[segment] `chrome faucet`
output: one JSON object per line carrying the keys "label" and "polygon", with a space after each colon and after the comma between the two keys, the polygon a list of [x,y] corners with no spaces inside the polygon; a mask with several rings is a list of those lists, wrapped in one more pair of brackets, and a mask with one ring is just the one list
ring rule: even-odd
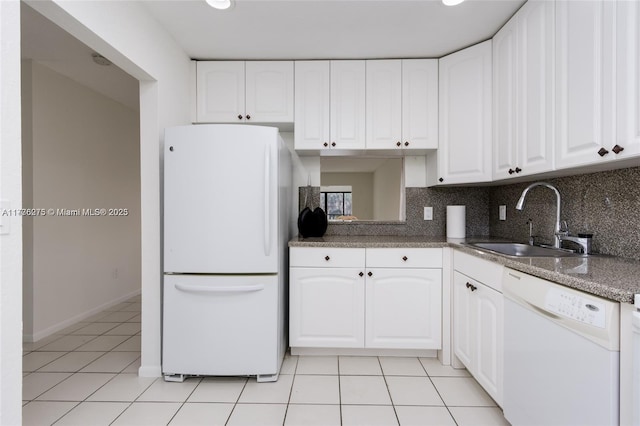
{"label": "chrome faucet", "polygon": [[572,243],[579,247],[578,252],[584,254],[591,254],[592,252],[591,245],[592,247],[592,234],[586,233],[580,233],[576,236],[572,236],[570,235],[568,226],[566,221],[562,221],[563,226],[562,230],[566,231],[566,234],[560,235],[560,243],[567,241]]}
{"label": "chrome faucet", "polygon": [[556,220],[554,232],[554,248],[560,248],[561,244],[562,236],[567,236],[569,232],[561,229],[560,217],[561,213],[561,196],[557,188],[551,184],[546,182],[535,182],[530,185],[524,189],[516,205],[516,210],[521,210],[524,208],[524,204],[525,198],[528,192],[533,188],[539,186],[543,186],[548,188],[552,190],[556,195],[556,202],[557,206],[556,213]]}
{"label": "chrome faucet", "polygon": [[528,244],[532,246],[535,245],[535,235],[533,235],[533,222],[531,218],[529,219],[528,219],[527,223],[529,226],[529,237]]}

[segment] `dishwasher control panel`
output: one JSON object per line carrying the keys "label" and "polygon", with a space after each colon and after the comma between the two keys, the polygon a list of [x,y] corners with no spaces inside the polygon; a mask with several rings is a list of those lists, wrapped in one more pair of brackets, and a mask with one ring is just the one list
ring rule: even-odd
{"label": "dishwasher control panel", "polygon": [[575,293],[552,287],[548,289],[545,298],[544,306],[548,311],[560,316],[568,318],[597,327],[605,329],[606,325],[606,308],[604,303]]}

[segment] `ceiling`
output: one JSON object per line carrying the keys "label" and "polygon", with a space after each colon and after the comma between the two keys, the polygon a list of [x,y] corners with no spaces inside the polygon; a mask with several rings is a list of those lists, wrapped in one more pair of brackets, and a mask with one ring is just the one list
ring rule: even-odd
{"label": "ceiling", "polygon": [[[192,59],[331,59],[396,58],[436,58],[492,37],[497,31],[519,8],[526,0],[469,0],[455,7],[444,6],[440,0],[236,0],[231,9],[223,11],[211,8],[202,0],[136,0],[141,2],[153,17],[164,27]],[[92,50],[22,2],[21,14],[22,42],[22,56],[36,61],[133,109],[138,109],[138,82],[115,65],[101,66],[94,63],[91,56]]]}
{"label": "ceiling", "polygon": [[63,75],[136,111],[139,109],[139,94],[138,81],[115,65],[103,66],[96,64],[92,57],[93,50],[24,3],[21,2],[21,51],[23,59],[32,59]]}
{"label": "ceiling", "polygon": [[217,10],[210,7],[202,0],[165,0],[144,2],[145,7],[193,59],[321,59],[404,58],[437,58],[492,37],[498,30],[523,4],[525,0],[469,0],[455,7],[444,6],[440,0],[237,0],[230,10]]}

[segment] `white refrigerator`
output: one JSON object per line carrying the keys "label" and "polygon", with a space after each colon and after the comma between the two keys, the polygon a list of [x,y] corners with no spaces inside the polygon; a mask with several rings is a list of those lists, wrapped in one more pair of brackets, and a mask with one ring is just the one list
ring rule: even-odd
{"label": "white refrigerator", "polygon": [[290,237],[291,171],[290,154],[276,128],[246,125],[214,125],[175,126],[165,130],[164,169],[164,254],[162,367],[165,380],[180,381],[191,375],[212,375],[216,376],[255,375],[259,381],[276,381],[286,347],[285,321],[287,285],[287,244]]}

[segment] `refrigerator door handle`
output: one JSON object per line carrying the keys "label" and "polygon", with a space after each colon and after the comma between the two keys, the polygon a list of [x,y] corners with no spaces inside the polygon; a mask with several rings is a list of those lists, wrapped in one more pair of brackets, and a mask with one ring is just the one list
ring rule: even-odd
{"label": "refrigerator door handle", "polygon": [[192,293],[244,293],[255,292],[260,291],[264,289],[264,285],[260,284],[253,285],[239,286],[221,286],[209,287],[201,285],[175,284],[175,288],[180,291]]}
{"label": "refrigerator door handle", "polygon": [[271,185],[270,178],[271,174],[270,157],[270,148],[268,144],[265,148],[264,181],[264,252],[266,256],[270,256],[271,241],[270,218],[270,191]]}

